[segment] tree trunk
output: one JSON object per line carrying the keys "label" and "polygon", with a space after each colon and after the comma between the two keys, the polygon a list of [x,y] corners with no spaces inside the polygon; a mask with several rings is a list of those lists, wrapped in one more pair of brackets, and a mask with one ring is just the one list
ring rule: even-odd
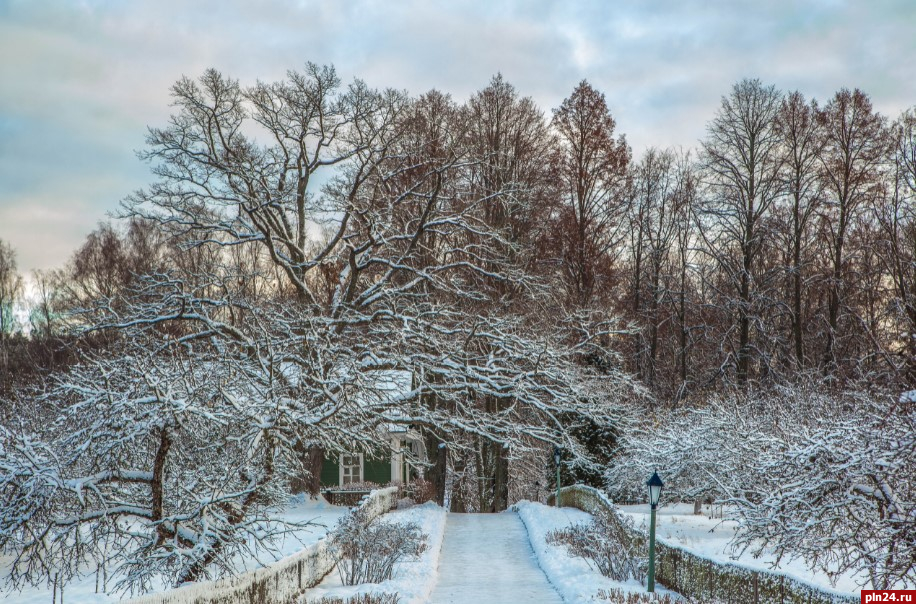
{"label": "tree trunk", "polygon": [[750,297],[750,287],[747,269],[749,263],[746,259],[745,266],[745,271],[741,278],[741,306],[739,310],[739,345],[737,361],[737,380],[739,384],[743,385],[747,383],[749,375],[750,361],[750,319],[749,315]]}
{"label": "tree trunk", "polygon": [[428,469],[427,474],[428,480],[433,484],[436,495],[436,500],[439,505],[444,507],[447,479],[448,457],[448,452],[447,445],[435,434],[431,432],[427,432],[425,438],[425,446],[427,454]]}
{"label": "tree trunk", "polygon": [[325,452],[324,448],[316,445],[308,446],[307,457],[307,470],[308,474],[305,489],[312,497],[316,497],[320,491],[321,472],[325,457]]}
{"label": "tree trunk", "polygon": [[491,507],[491,512],[500,512],[506,510],[508,506],[508,450],[505,445],[498,443],[494,443],[494,471],[495,475],[493,499]]}
{"label": "tree trunk", "polygon": [[290,486],[291,491],[296,492],[307,492],[313,497],[317,496],[320,491],[320,486],[321,472],[325,456],[325,451],[322,447],[315,445],[306,446],[301,442],[296,445],[294,449],[301,462],[301,469],[297,477],[292,480]]}
{"label": "tree trunk", "polygon": [[793,260],[793,335],[795,347],[796,364],[799,369],[804,368],[804,357],[801,308],[802,294],[801,256],[800,249],[800,234],[796,234],[794,245]]}
{"label": "tree trunk", "polygon": [[445,503],[446,484],[448,463],[448,450],[445,443],[440,443],[437,448],[437,456],[435,478],[434,483],[437,501],[438,505],[444,507]]}
{"label": "tree trunk", "polygon": [[836,335],[838,327],[840,300],[840,285],[842,274],[842,258],[844,241],[845,219],[841,209],[837,240],[834,248],[833,271],[828,311],[828,327],[824,358],[824,374],[828,375],[836,369]]}
{"label": "tree trunk", "polygon": [[454,463],[454,467],[456,479],[453,483],[452,488],[450,502],[450,511],[454,513],[465,513],[468,509],[465,501],[463,485],[466,466],[466,460],[460,456],[456,456]]}

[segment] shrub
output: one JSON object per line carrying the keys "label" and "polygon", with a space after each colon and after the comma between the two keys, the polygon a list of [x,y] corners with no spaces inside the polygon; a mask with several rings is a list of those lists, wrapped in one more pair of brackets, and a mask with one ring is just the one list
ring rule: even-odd
{"label": "shrub", "polygon": [[622,518],[605,511],[596,511],[590,524],[581,524],[548,533],[546,542],[556,545],[565,545],[571,555],[583,557],[596,567],[601,574],[617,581],[640,580],[644,577],[647,564],[646,559],[639,554],[640,549],[632,533],[632,520]]}
{"label": "shrub", "polygon": [[341,491],[369,491],[378,489],[383,487],[380,484],[369,481],[365,481],[361,482],[355,482],[347,483],[341,486],[335,486],[334,489]]}
{"label": "shrub", "polygon": [[383,594],[359,594],[345,599],[334,597],[324,597],[321,599],[310,602],[309,604],[399,604],[400,600],[398,594],[392,594],[387,593]]}
{"label": "shrub", "polygon": [[435,501],[437,493],[436,494],[435,484],[421,478],[416,478],[409,484],[408,489],[411,498],[418,504],[422,504],[431,501]]}
{"label": "shrub", "polygon": [[[685,604],[685,600],[678,598],[677,600],[668,594],[658,595],[660,594],[637,593],[627,592],[617,589],[601,590],[596,596],[599,601],[606,601],[616,604]],[[719,602],[707,601],[703,604],[717,604]],[[691,600],[686,602],[693,602]]]}
{"label": "shrub", "polygon": [[425,551],[428,536],[422,533],[417,523],[396,523],[378,520],[372,522],[362,509],[358,509],[339,520],[331,541],[331,547],[338,560],[337,568],[343,585],[354,585],[366,583],[379,583],[392,577],[395,564],[405,558],[416,558]]}

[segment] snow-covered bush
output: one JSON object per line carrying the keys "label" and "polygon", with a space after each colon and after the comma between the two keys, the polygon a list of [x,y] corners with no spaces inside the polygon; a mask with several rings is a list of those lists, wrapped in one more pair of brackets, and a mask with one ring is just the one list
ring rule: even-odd
{"label": "snow-covered bush", "polygon": [[431,482],[421,478],[417,478],[405,485],[398,483],[399,489],[399,495],[403,496],[397,501],[397,509],[405,509],[416,505],[420,505],[436,499],[435,485]]}
{"label": "snow-covered bush", "polygon": [[326,597],[308,603],[311,604],[397,604],[401,601],[397,594],[389,594],[358,594],[345,599],[333,597]]}
{"label": "snow-covered bush", "polygon": [[735,545],[757,552],[769,549],[780,558],[800,557],[831,577],[847,571],[857,571],[867,577],[873,589],[916,588],[916,409],[896,408],[862,397],[855,412],[840,417],[820,416],[818,426],[794,429],[781,447],[768,450],[752,461],[752,470],[760,479],[753,487],[731,493],[725,501],[732,517],[741,523]]}
{"label": "snow-covered bush", "polygon": [[699,499],[717,499],[756,481],[749,473],[748,461],[764,451],[780,444],[772,435],[781,433],[784,425],[799,421],[800,410],[790,397],[744,398],[733,395],[712,395],[702,407],[676,410],[657,416],[647,413],[640,423],[620,436],[616,453],[605,475],[607,492],[614,501],[646,501],[645,481],[656,470],[665,482],[664,495],[665,501],[693,501]]}
{"label": "snow-covered bush", "polygon": [[812,567],[832,577],[850,571],[866,576],[873,589],[916,586],[916,447],[916,408],[893,397],[856,392],[834,393],[814,385],[772,392],[714,397],[704,407],[679,411],[656,423],[651,421],[622,437],[620,453],[607,474],[608,490],[615,499],[644,498],[644,481],[656,468],[665,482],[664,499],[671,501],[710,497],[725,504],[726,517],[740,522],[734,545],[757,552],[767,548],[781,558],[801,557]]}
{"label": "snow-covered bush", "polygon": [[579,524],[548,533],[547,540],[549,544],[566,546],[571,555],[582,557],[594,564],[602,575],[618,581],[641,580],[645,573],[647,561],[643,555],[643,543],[635,538],[632,520],[618,516],[612,512],[601,510],[594,514],[591,522],[587,525]]}
{"label": "snow-covered bush", "polygon": [[[678,603],[683,604],[683,599],[673,597],[668,594],[642,593],[627,592],[617,589],[613,590],[601,590],[595,597],[597,600],[610,602],[614,604],[673,604]],[[718,604],[717,602],[707,601],[703,604]]]}
{"label": "snow-covered bush", "polygon": [[332,543],[332,550],[339,559],[337,567],[343,585],[357,585],[365,583],[379,583],[392,578],[395,564],[406,558],[417,558],[425,551],[428,536],[422,533],[417,523],[398,523],[382,521],[373,521],[362,509],[358,509],[339,520],[333,534]]}
{"label": "snow-covered bush", "polygon": [[[656,582],[673,591],[688,597],[690,602],[705,604],[715,604],[719,602],[800,602],[807,604],[851,604],[859,601],[858,597],[818,588],[806,582],[794,579],[783,574],[750,569],[739,564],[719,562],[667,543],[659,539],[656,543]],[[561,505],[574,507],[595,515],[603,512],[617,515],[615,507],[603,493],[589,486],[575,485],[561,489]],[[633,530],[631,524],[621,524],[629,531],[633,531],[633,537],[642,549],[646,551],[646,534],[639,528]]]}

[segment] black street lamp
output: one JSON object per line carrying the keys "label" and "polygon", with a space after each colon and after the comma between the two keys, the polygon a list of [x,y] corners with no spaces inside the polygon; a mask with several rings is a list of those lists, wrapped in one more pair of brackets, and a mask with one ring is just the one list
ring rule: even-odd
{"label": "black street lamp", "polygon": [[555,506],[560,508],[560,472],[561,450],[558,446],[554,446],[554,456],[556,471],[556,489]]}
{"label": "black street lamp", "polygon": [[653,474],[646,483],[648,488],[651,511],[650,519],[649,542],[649,560],[647,586],[647,592],[654,592],[655,578],[655,541],[656,519],[656,511],[663,485],[662,481],[655,470]]}

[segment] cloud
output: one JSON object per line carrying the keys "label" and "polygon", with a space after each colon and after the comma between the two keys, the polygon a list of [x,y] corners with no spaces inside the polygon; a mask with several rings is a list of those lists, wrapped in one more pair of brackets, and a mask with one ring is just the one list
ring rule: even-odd
{"label": "cloud", "polygon": [[56,1],[0,0],[0,161],[0,237],[18,247],[23,268],[61,265],[93,225],[125,195],[151,181],[148,170],[132,153],[142,145],[146,126],[164,123],[169,113],[169,86],[181,75],[195,76],[211,65],[249,85],[257,79],[274,80],[310,61],[335,64],[344,81],[358,76],[374,86],[402,88],[416,94],[438,87],[462,101],[500,71],[521,93],[532,96],[548,115],[583,77],[605,93],[619,127],[638,153],[648,146],[696,146],[721,99],[735,81],[750,76],[824,100],[841,86],[859,87],[871,94],[877,108],[892,116],[916,102],[916,82],[909,62],[916,53],[916,4],[909,0],[736,1],[662,0],[650,2],[475,0],[435,3],[422,0],[363,0],[348,2],[265,0],[256,1],[106,0]]}

